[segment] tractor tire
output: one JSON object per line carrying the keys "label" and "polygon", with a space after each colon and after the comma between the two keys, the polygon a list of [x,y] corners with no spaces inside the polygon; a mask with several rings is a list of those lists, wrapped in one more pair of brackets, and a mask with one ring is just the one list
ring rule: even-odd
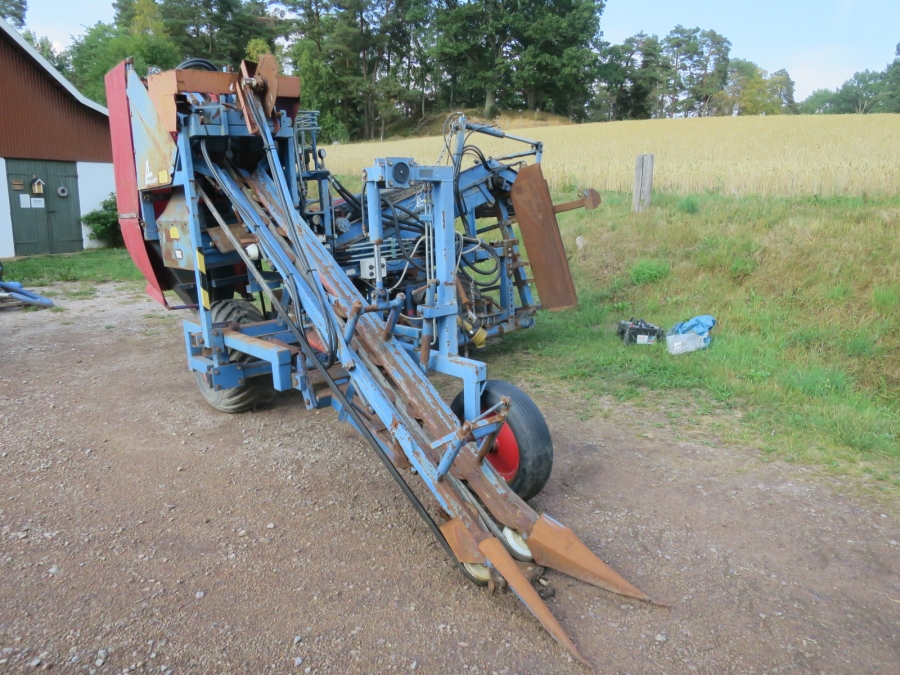
{"label": "tractor tire", "polygon": [[[502,397],[508,397],[511,403],[506,422],[498,434],[493,448],[485,457],[520,498],[530,500],[541,491],[550,477],[553,461],[552,439],[547,424],[535,403],[519,388],[507,382],[496,380],[488,380],[482,393],[481,410],[487,410],[500,402]],[[464,395],[461,391],[452,402],[451,408],[462,422],[464,415]]]}
{"label": "tractor tire", "polygon": [[[209,387],[203,374],[194,372],[200,392],[208,404],[219,411],[227,413],[241,413],[270,403],[276,398],[270,375],[248,378],[243,385],[229,389],[216,390]],[[229,322],[244,324],[257,322],[265,320],[262,314],[253,304],[243,300],[222,300],[211,304],[212,323]],[[245,353],[230,349],[228,353],[229,361],[240,363],[253,362],[253,357]]]}

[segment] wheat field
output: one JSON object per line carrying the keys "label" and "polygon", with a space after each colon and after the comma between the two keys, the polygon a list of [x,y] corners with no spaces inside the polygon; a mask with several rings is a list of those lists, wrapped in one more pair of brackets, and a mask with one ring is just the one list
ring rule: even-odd
{"label": "wheat field", "polygon": [[[602,191],[631,191],[636,156],[647,152],[655,155],[654,189],[671,193],[701,193],[710,191],[738,195],[900,195],[900,115],[874,115],[792,116],[670,119],[526,128],[518,134],[544,142],[543,170],[552,188],[592,187]],[[376,157],[394,156],[411,157],[423,165],[437,162],[443,145],[440,136],[389,141],[329,146],[328,166],[335,174],[355,176]],[[468,142],[477,144],[489,155],[497,156],[515,151],[517,144],[477,134]]]}

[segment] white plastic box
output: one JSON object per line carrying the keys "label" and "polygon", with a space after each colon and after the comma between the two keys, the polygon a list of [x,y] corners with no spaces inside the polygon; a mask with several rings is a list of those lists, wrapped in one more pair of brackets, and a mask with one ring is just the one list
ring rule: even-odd
{"label": "white plastic box", "polygon": [[668,352],[673,355],[695,351],[704,347],[704,338],[696,333],[687,333],[666,336],[666,343]]}

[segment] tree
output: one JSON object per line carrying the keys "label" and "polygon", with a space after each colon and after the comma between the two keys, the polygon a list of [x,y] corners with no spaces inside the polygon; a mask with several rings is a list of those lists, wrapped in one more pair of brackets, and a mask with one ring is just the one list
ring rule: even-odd
{"label": "tree", "polygon": [[597,48],[600,44],[599,22],[604,5],[603,0],[523,0],[512,17],[510,64],[513,88],[523,95],[527,110],[535,110],[539,103],[547,110],[563,110],[573,117],[580,118],[585,116],[585,105],[591,96],[591,86],[597,77],[599,62]]}
{"label": "tree", "polygon": [[772,74],[769,79],[770,85],[770,89],[774,95],[781,103],[781,104],[784,113],[795,114],[800,111],[795,99],[795,84],[789,73],[786,69],[780,69]]}
{"label": "tree", "polygon": [[29,29],[25,29],[22,34],[22,37],[55,68],[61,73],[65,74],[69,68],[67,56],[65,52],[57,53],[54,49],[52,43],[48,37],[44,36],[39,36],[33,31]]}
{"label": "tree", "polygon": [[895,51],[896,57],[894,61],[886,68],[882,84],[882,91],[880,97],[880,112],[900,113],[900,44],[898,44]]}
{"label": "tree", "polygon": [[833,112],[835,93],[827,89],[814,90],[799,106],[799,112],[802,114],[824,114]]}
{"label": "tree", "polygon": [[112,4],[114,15],[113,23],[119,28],[125,30],[129,30],[135,14],[136,8],[136,0],[114,0]]}
{"label": "tree", "polygon": [[731,59],[727,86],[715,97],[713,104],[719,115],[771,115],[797,112],[793,92],[794,84],[786,70],[780,70],[770,76],[767,72],[751,61],[740,59]]}
{"label": "tree", "polygon": [[660,94],[669,76],[670,67],[662,52],[662,47],[657,36],[640,33],[625,40],[622,45],[604,45],[597,92],[591,105],[590,119],[597,120],[647,119],[659,113]]}
{"label": "tree", "polygon": [[700,33],[698,44],[699,52],[693,61],[688,95],[692,101],[691,112],[700,116],[706,116],[714,113],[709,104],[713,98],[727,84],[729,73],[729,59],[731,42],[723,36],[712,30],[705,30]]}
{"label": "tree", "polygon": [[701,49],[700,44],[700,28],[687,29],[678,24],[663,40],[664,52],[671,65],[664,95],[666,100],[665,111],[667,116],[672,117],[685,114],[686,110],[684,100],[691,85],[691,73],[694,61],[699,57]]}
{"label": "tree", "polygon": [[85,96],[105,105],[104,75],[121,61],[129,57],[133,57],[135,70],[142,75],[146,74],[151,66],[163,69],[173,68],[182,58],[177,47],[167,34],[142,33],[134,34],[122,30],[115,25],[99,22],[88,28],[84,34],[76,38],[65,54],[70,62],[69,79]]}
{"label": "tree", "polygon": [[319,111],[320,139],[325,142],[337,141],[342,142],[349,140],[350,136],[349,129],[343,121],[341,113],[341,100],[342,92],[335,86],[336,80],[324,53],[312,39],[300,39],[292,45],[290,54],[295,67],[295,74],[302,76],[301,102],[304,109]]}
{"label": "tree", "polygon": [[27,0],[0,0],[0,17],[6,20],[12,25],[20,30],[24,28],[27,11],[28,7]]}
{"label": "tree", "polygon": [[876,112],[885,77],[885,73],[866,70],[855,74],[852,78],[843,84],[835,93],[832,112],[845,114],[850,113],[862,114]]}
{"label": "tree", "polygon": [[663,51],[671,65],[665,90],[666,103],[664,110],[668,116],[704,116],[716,113],[711,106],[713,99],[725,86],[728,80],[731,42],[713,30],[689,29],[678,25],[663,39]]}
{"label": "tree", "polygon": [[856,73],[835,91],[825,90],[814,91],[799,107],[801,113],[812,114],[856,114],[879,113],[900,113],[900,43],[895,50],[895,58],[882,72],[868,70]]}
{"label": "tree", "polygon": [[[206,58],[218,63],[237,66],[244,56],[248,43],[255,38],[263,38],[273,49],[278,27],[276,18],[266,14],[266,3],[262,0],[160,0],[159,7],[162,23],[174,43],[183,55]],[[135,16],[141,0],[134,4]],[[154,4],[153,0],[144,0]]]}
{"label": "tree", "polygon": [[466,3],[455,0],[445,0],[444,5],[437,13],[438,36],[435,52],[437,58],[447,70],[457,74],[469,88],[480,89],[484,94],[484,116],[492,116],[498,98],[511,88],[511,49],[513,41],[513,19],[518,4],[510,0],[472,0]]}

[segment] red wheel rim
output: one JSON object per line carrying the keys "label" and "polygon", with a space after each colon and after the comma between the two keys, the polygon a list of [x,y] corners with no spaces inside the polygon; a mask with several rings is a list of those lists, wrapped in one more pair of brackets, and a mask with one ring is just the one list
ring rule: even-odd
{"label": "red wheel rim", "polygon": [[519,446],[512,430],[508,423],[504,423],[497,435],[493,446],[486,458],[497,472],[509,483],[514,479],[518,471],[520,461]]}

